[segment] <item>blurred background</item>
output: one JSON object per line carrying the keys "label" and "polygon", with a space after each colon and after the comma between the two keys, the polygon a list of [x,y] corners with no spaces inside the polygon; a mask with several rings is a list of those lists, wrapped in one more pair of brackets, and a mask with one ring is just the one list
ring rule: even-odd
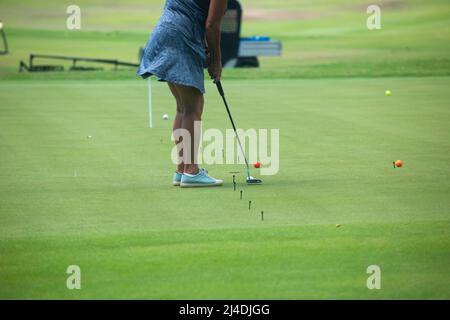
{"label": "blurred background", "polygon": [[[283,45],[282,58],[260,57],[261,68],[249,70],[225,70],[224,78],[265,78],[272,77],[295,78],[357,76],[450,75],[450,26],[449,22],[450,2],[446,0],[381,0],[376,2],[382,9],[382,29],[369,31],[366,26],[367,14],[366,9],[373,2],[358,0],[243,0],[243,19],[241,36],[267,36],[281,41]],[[81,9],[81,30],[67,30],[66,25],[68,2],[52,0],[30,1],[1,0],[0,5],[0,17],[3,21],[10,45],[10,54],[0,58],[0,76],[4,78],[29,77],[81,77],[75,74],[30,75],[17,73],[19,60],[27,60],[30,53],[40,53],[123,60],[129,62],[138,62],[138,48],[144,46],[152,29],[159,17],[164,4],[163,0],[142,0],[120,1],[82,0],[75,2]],[[128,71],[111,73],[94,72],[82,77],[107,78],[127,78],[135,74]]]}

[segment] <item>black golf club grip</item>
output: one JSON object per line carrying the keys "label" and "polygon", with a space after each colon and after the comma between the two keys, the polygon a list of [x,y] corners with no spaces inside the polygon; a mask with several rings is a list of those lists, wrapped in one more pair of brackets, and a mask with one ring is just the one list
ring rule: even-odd
{"label": "black golf club grip", "polygon": [[220,81],[218,81],[217,80],[216,85],[221,96],[224,97],[224,92]]}

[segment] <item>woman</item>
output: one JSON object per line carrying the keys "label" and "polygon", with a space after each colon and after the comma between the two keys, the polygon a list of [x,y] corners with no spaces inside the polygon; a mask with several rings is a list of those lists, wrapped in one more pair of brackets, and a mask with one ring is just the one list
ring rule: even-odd
{"label": "woman", "polygon": [[[184,187],[197,187],[222,185],[222,180],[215,179],[209,176],[207,171],[198,167],[197,160],[197,153],[199,145],[200,134],[194,134],[194,126],[196,121],[201,121],[204,101],[203,95],[205,92],[203,66],[206,59],[209,74],[215,83],[221,79],[220,25],[227,6],[227,0],[167,0],[162,15],[147,44],[137,74],[145,78],[154,75],[161,81],[166,81],[176,101],[176,114],[173,126],[175,141],[180,158],[178,166],[173,178],[173,185]],[[175,134],[176,129],[186,129],[190,134],[190,141],[184,141]]]}

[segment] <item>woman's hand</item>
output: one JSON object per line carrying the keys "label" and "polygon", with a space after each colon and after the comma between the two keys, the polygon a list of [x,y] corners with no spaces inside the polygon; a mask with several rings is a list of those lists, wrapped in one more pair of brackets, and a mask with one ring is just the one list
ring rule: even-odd
{"label": "woman's hand", "polygon": [[213,79],[215,83],[221,80],[222,65],[220,57],[220,55],[219,55],[218,59],[216,54],[213,58],[212,55],[208,53],[207,56],[207,60],[208,72],[211,78],[212,79]]}

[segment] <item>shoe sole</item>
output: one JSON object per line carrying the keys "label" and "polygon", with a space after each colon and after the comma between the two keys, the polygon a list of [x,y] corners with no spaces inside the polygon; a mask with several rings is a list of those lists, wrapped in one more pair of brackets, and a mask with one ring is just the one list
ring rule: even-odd
{"label": "shoe sole", "polygon": [[197,183],[180,183],[180,187],[183,188],[187,188],[204,187],[213,187],[220,186],[224,183],[222,182],[218,183],[211,184]]}
{"label": "shoe sole", "polygon": [[180,182],[173,181],[173,186],[180,186]]}

